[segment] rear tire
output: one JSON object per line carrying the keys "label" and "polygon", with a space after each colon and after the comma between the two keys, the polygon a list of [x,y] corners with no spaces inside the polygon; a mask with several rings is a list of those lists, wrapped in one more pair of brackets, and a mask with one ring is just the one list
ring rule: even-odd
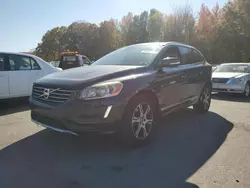
{"label": "rear tire", "polygon": [[202,91],[200,95],[199,99],[197,103],[193,105],[194,110],[199,113],[204,113],[208,112],[208,111],[210,107],[211,102],[211,98],[212,88],[210,84],[206,84],[202,90]]}
{"label": "rear tire", "polygon": [[145,95],[138,95],[130,101],[124,113],[121,130],[121,137],[122,141],[125,145],[132,146],[136,146],[144,143],[150,140],[154,132],[155,128],[154,123],[155,125],[156,119],[156,102],[155,102]]}

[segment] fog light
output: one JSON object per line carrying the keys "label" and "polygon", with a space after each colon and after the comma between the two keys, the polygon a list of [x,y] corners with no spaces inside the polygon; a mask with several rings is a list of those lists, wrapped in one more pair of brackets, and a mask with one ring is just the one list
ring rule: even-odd
{"label": "fog light", "polygon": [[104,118],[107,118],[112,108],[112,105],[111,105],[109,106],[108,106],[104,115]]}

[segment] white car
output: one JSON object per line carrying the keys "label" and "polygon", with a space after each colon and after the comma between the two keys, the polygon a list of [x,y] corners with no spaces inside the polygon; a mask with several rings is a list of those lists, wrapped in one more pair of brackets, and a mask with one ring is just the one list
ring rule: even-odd
{"label": "white car", "polygon": [[226,63],[220,65],[216,68],[212,74],[212,83],[213,91],[215,92],[236,93],[241,93],[248,97],[249,95],[250,97],[250,64],[248,63]]}
{"label": "white car", "polygon": [[58,61],[52,61],[50,62],[49,62],[52,66],[57,67],[59,67],[60,62]]}
{"label": "white car", "polygon": [[214,72],[217,68],[219,66],[213,66],[212,68],[212,72]]}
{"label": "white car", "polygon": [[56,72],[62,71],[62,69],[54,67],[42,59],[36,56],[27,54],[19,53],[12,53],[0,52],[0,99],[14,98],[19,97],[30,96],[32,89],[33,83],[38,79],[42,77],[51,73]]}

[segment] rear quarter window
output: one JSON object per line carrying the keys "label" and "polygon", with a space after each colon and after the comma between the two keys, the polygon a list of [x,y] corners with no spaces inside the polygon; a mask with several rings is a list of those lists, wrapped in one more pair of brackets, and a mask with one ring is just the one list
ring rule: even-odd
{"label": "rear quarter window", "polygon": [[30,58],[30,59],[32,70],[41,70],[41,69],[38,63],[32,58]]}

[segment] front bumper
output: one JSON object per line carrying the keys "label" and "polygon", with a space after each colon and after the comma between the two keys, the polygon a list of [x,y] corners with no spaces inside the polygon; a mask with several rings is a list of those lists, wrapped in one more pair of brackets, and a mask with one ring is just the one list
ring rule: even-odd
{"label": "front bumper", "polygon": [[71,100],[59,105],[55,106],[51,106],[45,103],[36,100],[31,96],[29,100],[30,105],[31,109],[31,120],[35,123],[40,125],[44,127],[52,129],[56,131],[68,133],[76,135],[82,132],[114,132],[119,130],[119,123],[122,118],[123,113],[127,102],[117,102],[120,100],[110,99],[104,99],[84,101],[78,100]]}
{"label": "front bumper", "polygon": [[243,93],[245,89],[245,84],[235,84],[219,83],[213,83],[212,85],[212,89],[214,92],[218,92],[233,93]]}

